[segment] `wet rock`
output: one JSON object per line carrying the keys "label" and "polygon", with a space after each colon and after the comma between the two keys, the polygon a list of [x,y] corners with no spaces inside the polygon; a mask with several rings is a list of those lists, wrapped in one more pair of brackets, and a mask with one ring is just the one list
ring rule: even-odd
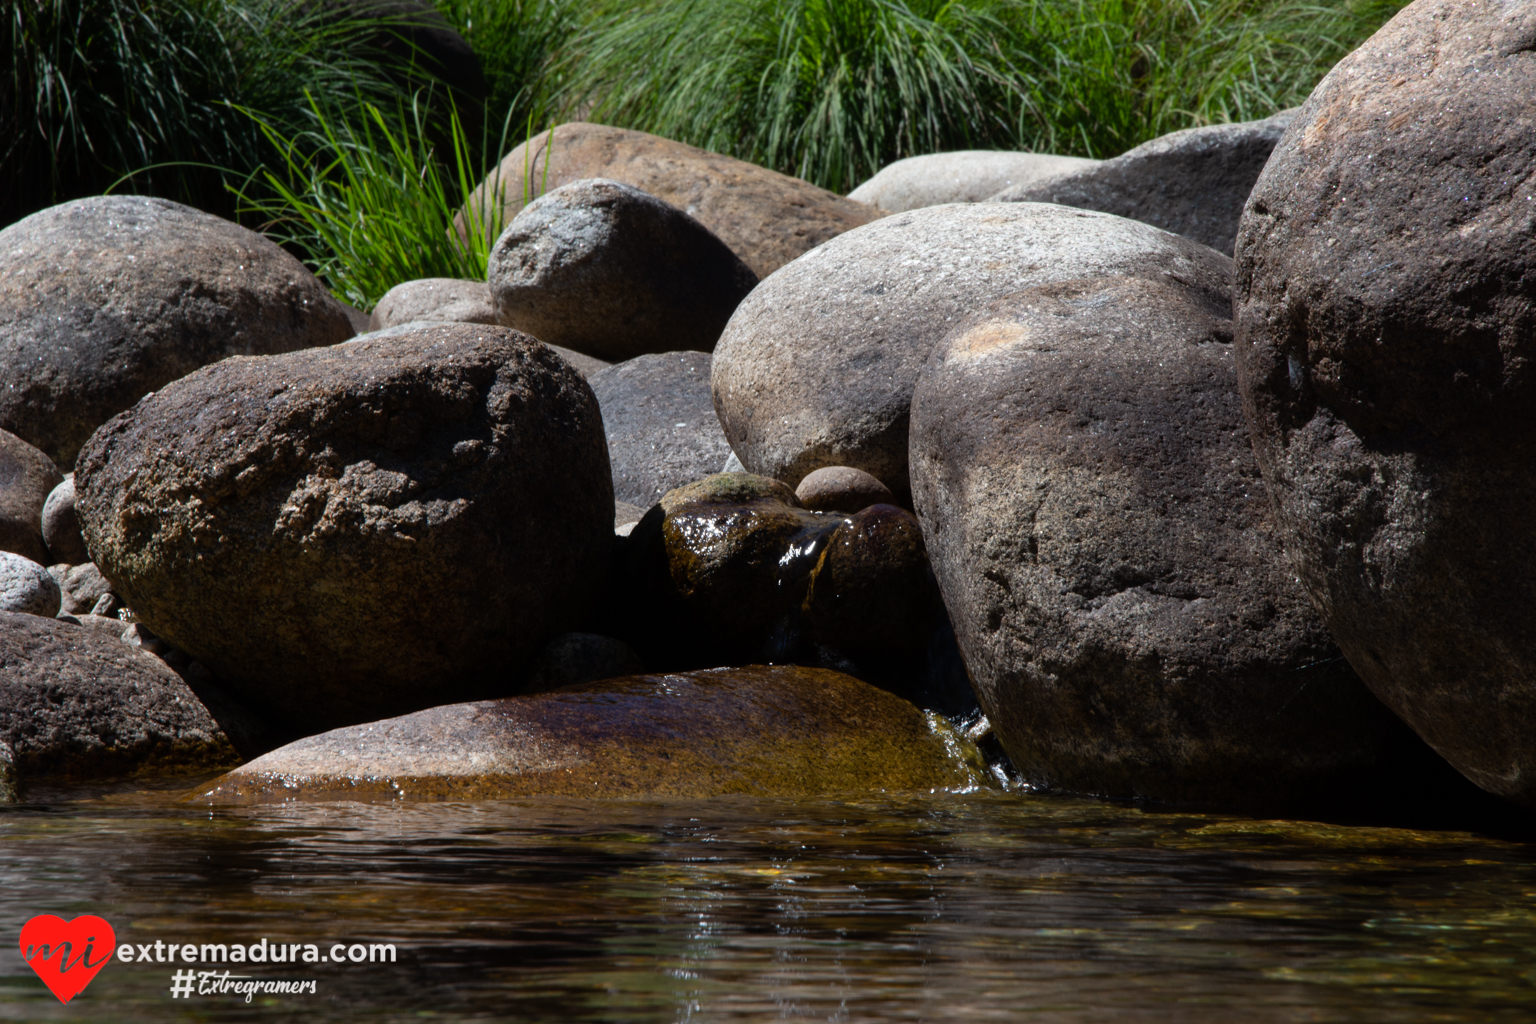
{"label": "wet rock", "polygon": [[[50,563],[42,532],[42,517],[49,494],[63,479],[54,463],[42,452],[8,431],[0,430],[0,551],[9,551],[41,564]],[[5,342],[0,340],[0,352]]]}
{"label": "wet rock", "polygon": [[1085,793],[1240,806],[1291,804],[1383,784],[1410,770],[1435,772],[1433,758],[1369,693],[1344,661],[1288,569],[1252,455],[1236,390],[1228,310],[1198,290],[1175,282],[1122,277],[1050,284],[1011,296],[956,329],[936,350],[918,385],[912,416],[914,500],[977,695],[1012,762],[1035,785]]}
{"label": "wet rock", "polygon": [[72,565],[90,562],[90,556],[85,546],[76,512],[74,482],[72,472],[50,492],[43,506],[41,516],[41,530],[50,564],[61,562]]}
{"label": "wet rock", "polygon": [[374,331],[418,321],[497,324],[496,310],[487,285],[481,281],[444,278],[429,278],[409,281],[393,287],[381,298],[370,316],[368,330]]}
{"label": "wet rock", "polygon": [[568,686],[641,673],[646,669],[638,654],[627,643],[612,637],[586,633],[567,633],[555,637],[545,646],[534,660],[523,689],[523,693],[541,693]]}
{"label": "wet rock", "polygon": [[870,474],[852,467],[835,466],[821,468],[807,475],[796,489],[796,496],[803,507],[816,511],[854,513],[874,504],[893,504],[896,500],[890,489]]}
{"label": "wet rock", "polygon": [[73,201],[41,211],[0,230],[0,374],[9,386],[0,393],[0,425],[39,448],[57,464],[70,468],[81,445],[99,425],[162,385],[227,356],[282,352],[343,341],[354,334],[345,311],[295,258],[264,237],[232,223],[167,200],[134,196],[102,196]]}
{"label": "wet rock", "polygon": [[1296,113],[1293,108],[1263,120],[1184,129],[1149,141],[1111,160],[1005,189],[992,199],[1001,202],[1047,202],[1108,213],[1148,223],[1201,243],[1231,257],[1240,215],[1250,192],[1273,149]]}
{"label": "wet rock", "polygon": [[963,317],[998,297],[1029,286],[1074,278],[1123,274],[1188,281],[1215,301],[1227,301],[1232,262],[1213,250],[1143,224],[1108,215],[1041,204],[956,204],[902,213],[839,236],[766,280],[742,303],[715,350],[712,380],[716,409],[729,442],[748,470],[796,484],[814,469],[845,464],[871,473],[901,498],[908,491],[907,423],[913,385],[933,346]]}
{"label": "wet rock", "polygon": [[383,800],[484,799],[523,796],[594,797],[705,797],[728,794],[792,797],[966,789],[985,783],[979,760],[963,739],[903,700],[836,672],[807,668],[754,666],[606,680],[537,695],[447,706],[299,740],[239,768],[202,788],[195,799],[212,803],[253,803],[299,799]]}
{"label": "wet rock", "polygon": [[1417,0],[1335,68],[1306,102],[1253,190],[1239,233],[1235,300],[1239,378],[1259,460],[1295,569],[1349,661],[1380,698],[1465,775],[1487,790],[1536,809],[1536,638],[1529,611],[1536,606],[1536,473],[1536,383],[1528,369],[1536,350],[1536,251],[1532,245],[1536,182],[1533,178],[1536,11],[1531,5]]}
{"label": "wet rock", "polygon": [[241,760],[222,729],[191,688],[159,660],[107,635],[53,619],[0,611],[0,663],[7,667],[0,675],[0,744],[8,744],[14,752],[15,770],[22,780],[42,775],[103,776],[152,769],[198,771],[235,765]]}
{"label": "wet rock", "polygon": [[230,693],[259,713],[308,732],[451,700],[510,692],[515,674],[548,636],[571,627],[597,597],[613,542],[611,482],[597,404],[584,380],[544,345],[503,327],[435,323],[401,334],[279,356],[226,360],[173,383],[96,433],[82,453],[76,478],[79,514],[98,565],[142,623],[212,671]]}
{"label": "wet rock", "polygon": [[590,383],[602,409],[616,499],[648,509],[668,491],[713,474],[731,452],[715,412],[710,391],[711,356],[703,352],[671,352],[641,356],[611,367],[593,376]]}
{"label": "wet rock", "polygon": [[47,568],[22,556],[9,552],[0,551],[0,611],[50,617],[58,614],[61,602],[60,588]]}
{"label": "wet rock", "polygon": [[505,224],[509,224],[524,206],[524,195],[533,197],[582,179],[603,178],[633,186],[692,216],[716,235],[760,278],[838,234],[882,216],[876,209],[762,167],[642,132],[579,122],[560,125],[513,149],[471,197],[469,211],[491,210],[486,198],[499,195]]}
{"label": "wet rock", "polygon": [[604,179],[589,179],[554,189],[523,208],[496,242],[488,261],[488,283],[500,322],[546,341],[611,360],[626,360],[645,353],[691,349],[709,351],[738,303],[758,283],[755,275],[720,239],[689,215],[636,188]]}
{"label": "wet rock", "polygon": [[52,566],[48,570],[55,580],[61,593],[61,609],[64,613],[78,616],[90,613],[103,606],[103,614],[110,614],[120,605],[112,591],[112,585],[103,577],[95,563],[87,562],[71,566],[63,564]]}
{"label": "wet rock", "polygon": [[848,198],[871,205],[887,213],[894,213],[943,204],[982,201],[1008,189],[1026,186],[1044,178],[1097,166],[1101,161],[1085,158],[1023,152],[968,150],[909,157],[890,163],[850,193]]}
{"label": "wet rock", "polygon": [[948,624],[914,516],[894,506],[876,505],[851,516],[805,510],[782,482],[748,474],[718,474],[667,493],[631,532],[622,557],[614,633],[635,646],[648,665],[679,669],[768,661],[836,668],[931,706],[946,706],[950,666],[944,659]]}

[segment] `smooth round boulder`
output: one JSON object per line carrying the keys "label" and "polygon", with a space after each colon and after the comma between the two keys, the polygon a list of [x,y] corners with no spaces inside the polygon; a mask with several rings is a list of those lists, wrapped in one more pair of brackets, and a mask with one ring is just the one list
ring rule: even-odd
{"label": "smooth round boulder", "polygon": [[864,471],[844,466],[818,468],[801,480],[795,492],[801,506],[814,511],[857,512],[873,504],[891,504],[896,501],[895,496],[881,481]]}
{"label": "smooth round boulder", "polygon": [[253,710],[306,733],[455,700],[515,692],[515,676],[547,637],[573,628],[597,596],[612,543],[613,497],[598,405],[584,379],[544,345],[503,327],[435,323],[407,332],[279,356],[230,359],[176,381],[101,428],[82,452],[76,479],[79,514],[99,569],[144,625],[204,665]]}
{"label": "smooth round boulder", "polygon": [[969,743],[936,715],[926,715],[906,701],[838,672],[789,666],[751,666],[662,675],[640,675],[563,688],[549,693],[442,707],[298,740],[248,763],[201,788],[194,799],[211,804],[249,804],[295,800],[423,801],[548,796],[587,798],[701,798],[731,794],[765,797],[812,797],[972,789],[989,784],[984,765]]}
{"label": "smooth round boulder", "polygon": [[821,466],[850,466],[871,473],[901,498],[908,492],[907,425],[913,385],[933,346],[962,318],[1001,296],[1034,285],[1083,277],[1125,274],[1187,282],[1214,301],[1227,302],[1232,262],[1209,248],[1138,222],[1043,203],[943,205],[899,214],[840,235],[762,282],[737,310],[715,349],[712,382],[716,410],[731,447],[749,471],[795,484]]}
{"label": "smooth round boulder", "polygon": [[61,605],[60,587],[46,567],[17,554],[0,550],[0,611],[50,617],[58,615]]}
{"label": "smooth round boulder", "polygon": [[1253,190],[1238,236],[1235,300],[1239,378],[1260,466],[1296,569],[1350,663],[1378,696],[1475,784],[1536,809],[1536,531],[1536,248],[1536,6],[1487,0],[1417,0],[1335,67],[1306,101]]}
{"label": "smooth round boulder", "polygon": [[1100,161],[1087,158],[1025,152],[966,150],[908,157],[887,165],[849,194],[849,198],[891,213],[951,203],[983,201],[1005,190],[1071,171],[1077,171],[1097,165]]}
{"label": "smooth round boulder", "polygon": [[0,745],[10,745],[20,779],[53,775],[91,777],[141,771],[202,771],[232,766],[242,760],[221,725],[192,689],[159,659],[109,635],[54,619],[0,611],[0,724]]}
{"label": "smooth round boulder", "polygon": [[755,274],[717,237],[693,217],[630,185],[592,178],[551,190],[521,210],[496,242],[489,256],[487,275],[499,322],[549,342],[609,360],[624,360],[646,353],[690,349],[710,351],[734,309],[758,282]]}
{"label": "smooth round boulder", "polygon": [[1173,281],[1118,277],[1053,284],[1019,292],[957,327],[935,351],[918,384],[911,415],[914,497],[939,583],[980,701],[1000,742],[1026,780],[1037,786],[1081,793],[1238,807],[1309,807],[1444,768],[1372,695],[1344,660],[1288,567],[1253,457],[1235,386],[1229,311],[1196,288]]}
{"label": "smooth round boulder", "polygon": [[39,448],[61,467],[72,468],[79,448],[97,427],[153,390],[227,356],[277,353],[337,343],[354,335],[345,310],[298,260],[265,237],[225,220],[164,199],[114,194],[77,200],[38,212],[0,230],[0,380],[0,426]]}
{"label": "smooth round boulder", "polygon": [[670,490],[714,474],[731,452],[716,415],[710,391],[711,355],[703,352],[670,352],[644,355],[610,367],[592,376],[589,381],[601,405],[617,500],[648,509]]}
{"label": "smooth round boulder", "polygon": [[72,472],[50,492],[44,504],[41,517],[42,536],[47,549],[49,564],[63,563],[73,565],[89,562],[90,556],[85,546],[75,507],[75,492]]}
{"label": "smooth round boulder", "polygon": [[455,222],[463,237],[465,216],[479,216],[489,222],[491,212],[500,205],[504,225],[511,223],[525,204],[549,191],[583,179],[604,178],[633,186],[692,216],[725,243],[760,278],[842,232],[881,217],[881,211],[761,166],[646,133],[585,122],[573,122],[539,133],[512,150],[472,194]]}
{"label": "smooth round boulder", "polygon": [[497,324],[496,310],[487,285],[481,281],[446,278],[430,278],[408,281],[394,286],[379,300],[369,317],[368,331],[374,331],[418,321],[459,322],[485,324]]}
{"label": "smooth round boulder", "polygon": [[52,562],[46,549],[43,528],[44,511],[51,493],[64,480],[56,465],[42,452],[8,431],[0,430],[0,551],[9,551],[41,564]]}
{"label": "smooth round boulder", "polygon": [[1296,113],[1292,108],[1262,120],[1196,127],[1177,131],[1141,144],[1118,157],[1004,189],[991,201],[1010,202],[1047,202],[1110,213],[1148,223],[1209,246],[1231,257],[1242,209],[1269,156]]}

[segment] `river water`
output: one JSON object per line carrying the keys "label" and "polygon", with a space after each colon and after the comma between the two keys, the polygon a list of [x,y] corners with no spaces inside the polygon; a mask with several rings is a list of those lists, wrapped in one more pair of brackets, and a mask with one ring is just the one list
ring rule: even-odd
{"label": "river water", "polygon": [[[1524,1021],[1536,1016],[1536,844],[1482,835],[1148,811],[1107,802],[996,792],[838,802],[571,803],[530,801],[400,805],[333,804],[211,810],[177,802],[180,790],[141,783],[94,790],[34,791],[25,805],[0,809],[0,1020],[83,1021],[863,1021]],[[21,925],[40,913],[103,916],[122,942],[394,944],[396,963],[196,966],[261,979],[314,980],[314,994],[171,996],[177,964],[112,962],[66,1007],[42,986],[16,948]]]}

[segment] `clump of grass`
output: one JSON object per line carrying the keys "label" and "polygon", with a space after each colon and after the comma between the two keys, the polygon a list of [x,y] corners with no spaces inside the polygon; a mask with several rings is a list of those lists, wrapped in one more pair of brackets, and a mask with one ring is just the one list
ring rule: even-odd
{"label": "clump of grass", "polygon": [[487,86],[485,106],[490,127],[544,125],[555,116],[554,103],[559,84],[558,57],[580,26],[580,10],[572,0],[438,0],[438,8],[469,43],[479,57]]}
{"label": "clump of grass", "polygon": [[1106,157],[1178,127],[1268,115],[1300,101],[1327,69],[1402,6],[1403,0],[1348,0],[1328,7],[1310,0],[974,0],[969,4],[928,0],[652,0],[639,8],[627,3],[600,10],[562,58],[564,109],[586,111],[590,119],[649,131],[774,167],[837,191],[847,191],[893,159],[953,148],[1017,148]]}
{"label": "clump of grass", "polygon": [[[357,95],[349,107],[309,97],[308,128],[294,132],[254,111],[246,111],[279,157],[240,188],[242,215],[256,219],[264,232],[299,253],[333,293],[363,310],[370,310],[390,287],[420,277],[485,278],[489,253],[503,227],[499,209],[483,220],[472,219],[462,234],[453,223],[463,197],[488,173],[485,160],[477,160],[457,114],[451,114],[447,132],[451,154],[437,153],[428,121],[431,104],[419,93],[412,103],[382,106]],[[494,160],[495,149],[476,146]]]}

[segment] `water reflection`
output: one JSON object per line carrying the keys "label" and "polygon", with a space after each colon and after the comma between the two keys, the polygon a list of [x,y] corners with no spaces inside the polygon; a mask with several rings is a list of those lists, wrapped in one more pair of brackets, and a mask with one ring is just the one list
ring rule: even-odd
{"label": "water reflection", "polygon": [[1110,804],[1013,794],[791,805],[727,799],[694,804],[521,802],[395,806],[332,805],[207,811],[176,804],[167,794],[113,792],[86,799],[48,799],[0,814],[0,933],[12,937],[34,913],[101,914],[118,927],[119,941],[396,943],[399,963],[250,969],[256,977],[317,977],[316,996],[170,998],[171,964],[111,964],[73,1004],[61,1007],[23,964],[11,938],[0,947],[0,1020],[362,1020],[757,1021],[767,1020],[1312,1021],[1524,1020],[1536,993],[1536,873],[1531,846],[1471,835],[1155,813]]}

